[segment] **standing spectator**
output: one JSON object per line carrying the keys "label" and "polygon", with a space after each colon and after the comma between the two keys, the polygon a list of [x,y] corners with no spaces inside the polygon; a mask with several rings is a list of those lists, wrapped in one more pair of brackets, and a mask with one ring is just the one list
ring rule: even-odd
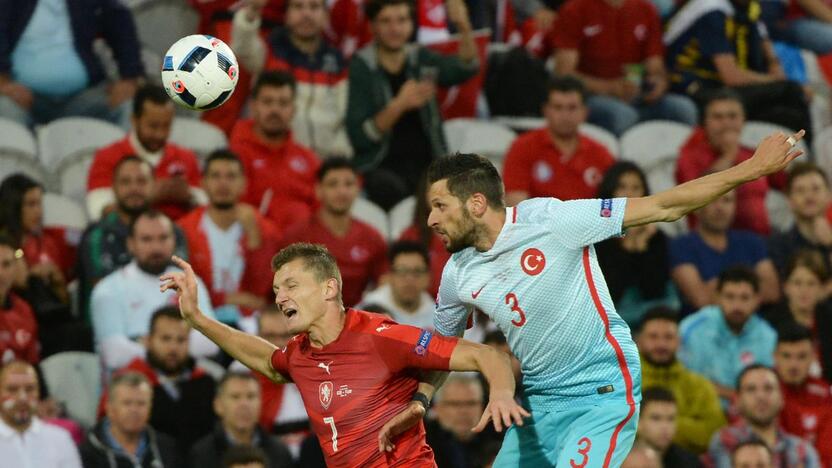
{"label": "standing spectator", "polygon": [[0,399],[3,403],[0,407],[0,458],[4,466],[23,467],[81,468],[81,459],[69,433],[65,429],[45,423],[37,417],[37,410],[40,393],[37,373],[31,364],[21,361],[11,361],[0,368]]}
{"label": "standing spectator", "polygon": [[20,269],[19,260],[17,256],[18,250],[13,240],[4,233],[0,233],[0,364],[16,360],[22,360],[36,365],[39,359],[38,326],[30,306],[12,291],[14,280]]}
{"label": "standing spectator", "polygon": [[731,455],[731,468],[774,468],[773,455],[770,448],[763,441],[752,439],[738,444]]}
{"label": "standing spectator", "polygon": [[590,122],[603,127],[619,136],[640,121],[655,119],[675,120],[693,126],[697,120],[697,110],[693,102],[685,96],[667,93],[669,85],[664,62],[664,49],[661,22],[656,9],[649,0],[570,0],[561,7],[553,28],[553,44],[555,48],[555,70],[560,75],[575,74],[581,78],[592,95],[588,100]]}
{"label": "standing spectator", "polygon": [[[659,387],[668,389],[675,398],[676,426],[674,442],[689,451],[700,453],[706,450],[712,434],[725,424],[725,419],[714,385],[703,376],[687,369],[676,357],[680,343],[678,316],[674,311],[660,307],[646,312],[637,334],[637,343],[642,363],[642,384],[644,388]],[[642,416],[644,413],[644,396],[642,402]]]}
{"label": "standing spectator", "polygon": [[208,206],[198,208],[179,220],[178,224],[185,233],[190,252],[190,260],[196,274],[210,285],[208,289],[216,315],[225,323],[237,323],[242,314],[248,316],[255,310],[263,308],[271,296],[271,272],[266,259],[277,251],[278,232],[276,227],[247,204],[239,202],[246,184],[242,163],[236,155],[226,150],[220,150],[211,154],[205,161],[202,184],[209,201]]}
{"label": "standing spectator", "polygon": [[[81,239],[76,267],[80,286],[80,305],[84,318],[89,321],[90,295],[95,284],[106,276],[129,263],[132,257],[127,247],[128,230],[131,223],[137,216],[149,208],[152,200],[154,179],[152,165],[138,156],[127,156],[119,161],[114,167],[112,177],[112,188],[115,200],[114,209],[87,227]],[[188,259],[188,247],[183,232],[175,226],[176,255]]]}
{"label": "standing spectator", "polygon": [[315,172],[320,164],[315,153],[295,141],[290,126],[295,110],[296,83],[292,75],[285,72],[264,72],[257,79],[251,92],[251,108],[252,119],[238,121],[230,136],[230,149],[242,160],[248,184],[244,201],[256,207],[282,231],[296,223],[302,222],[311,216],[316,206],[314,187]]}
{"label": "standing spectator", "polygon": [[[709,94],[703,106],[702,127],[697,127],[681,148],[675,173],[676,182],[680,184],[699,177],[709,172],[716,172],[729,168],[750,158],[753,154],[753,149],[741,145],[740,138],[745,122],[745,113],[742,102],[738,94],[728,89],[724,89]],[[786,172],[781,172],[743,184],[736,189],[737,208],[733,228],[753,231],[761,235],[767,235],[771,232],[765,201],[769,188],[783,189],[786,184]]]}
{"label": "standing spectator", "polygon": [[[678,294],[671,280],[668,253],[668,237],[654,225],[649,224],[628,229],[627,235],[606,240],[595,245],[596,254],[618,314],[632,327],[639,323],[643,314],[652,307],[661,305],[677,309],[681,306]],[[628,161],[620,161],[611,166],[604,175],[598,189],[597,198],[606,199],[621,197],[641,197],[651,195],[645,175],[637,165]],[[634,275],[633,271],[638,271],[639,275]]]}
{"label": "standing spectator", "polygon": [[426,177],[422,177],[415,193],[415,208],[413,214],[412,224],[401,233],[399,240],[416,241],[429,251],[431,278],[429,289],[431,297],[436,297],[444,267],[451,255],[445,247],[440,236],[428,225],[427,221],[430,209],[427,199]]}
{"label": "standing spectator", "polygon": [[433,318],[435,307],[434,299],[426,292],[430,281],[430,274],[428,253],[420,244],[410,241],[398,241],[390,246],[388,254],[389,270],[387,282],[365,296],[362,303],[368,305],[372,304],[384,307],[396,322],[425,329],[433,330]]}
{"label": "standing spectator", "polygon": [[794,164],[788,174],[786,189],[789,205],[795,219],[794,226],[788,231],[772,235],[768,243],[769,253],[782,278],[787,279],[784,273],[788,260],[800,250],[813,250],[820,254],[827,271],[832,271],[832,226],[826,214],[831,202],[828,180],[823,170],[813,163],[802,161]]}
{"label": "standing spectator", "polygon": [[729,192],[696,212],[698,221],[695,231],[675,238],[670,244],[671,274],[683,297],[683,315],[714,303],[717,278],[726,268],[737,265],[742,265],[753,269],[760,284],[759,292],[761,300],[766,303],[775,302],[779,297],[779,287],[777,273],[772,262],[768,257],[763,239],[752,232],[730,229],[736,210],[736,192]]}
{"label": "standing spectator", "polygon": [[780,420],[783,430],[806,439],[813,443],[825,466],[832,466],[832,389],[828,381],[820,378],[812,377],[810,373],[814,354],[811,334],[806,328],[794,325],[779,332],[777,345],[774,356],[774,366],[780,380],[784,401],[784,405]]}
{"label": "standing spectator", "polygon": [[677,468],[697,468],[701,466],[697,456],[672,442],[677,429],[677,409],[676,400],[671,392],[661,387],[649,387],[643,392],[638,427],[638,438],[655,450],[661,455],[663,466]]}
{"label": "standing spectator", "polygon": [[152,165],[155,175],[152,200],[155,206],[173,219],[180,217],[205,198],[199,187],[199,165],[193,152],[168,141],[175,112],[173,102],[160,86],[146,85],[139,89],[133,102],[130,131],[125,138],[97,151],[88,174],[86,203],[88,213],[96,219],[112,209],[114,198],[112,178],[116,166],[121,159],[135,154]]}
{"label": "standing spectator", "polygon": [[776,373],[770,368],[760,364],[755,364],[744,369],[736,379],[738,409],[740,414],[740,419],[736,424],[724,428],[713,436],[706,459],[709,465],[718,468],[731,468],[731,455],[739,444],[751,440],[761,440],[773,452],[774,466],[785,467],[820,468],[820,462],[814,448],[806,441],[781,429],[777,422],[783,408],[783,400]]}
{"label": "standing spectator", "polygon": [[825,299],[825,286],[829,277],[819,253],[810,251],[798,251],[789,262],[785,272],[784,292],[785,300],[779,304],[764,308],[760,315],[768,321],[778,332],[792,328],[796,325],[811,330],[812,350],[813,350],[810,371],[810,376],[816,378],[822,377],[828,380],[832,379],[832,304]]}
{"label": "standing spectator", "polygon": [[[60,117],[80,115],[106,119],[126,127],[129,102],[137,89],[137,81],[144,73],[140,55],[140,47],[131,13],[121,2],[114,0],[1,0],[0,8],[0,45],[0,116],[25,124],[43,124]],[[93,49],[94,41],[102,36],[113,51],[121,78],[112,83],[105,83],[105,71]]]}
{"label": "standing spectator", "polygon": [[387,251],[385,240],[375,228],[351,216],[351,210],[360,190],[358,176],[352,164],[344,158],[331,158],[324,161],[317,173],[316,194],[321,206],[315,216],[289,230],[280,242],[283,247],[296,242],[306,242],[325,245],[336,259],[343,278],[343,301],[345,306],[349,307],[359,303],[364,292],[371,283],[377,284],[386,266],[385,256]]}
{"label": "standing spectator", "polygon": [[462,0],[448,0],[448,17],[460,34],[459,54],[455,57],[441,56],[422,46],[408,44],[414,29],[412,4],[406,0],[368,0],[365,9],[375,40],[355,54],[349,67],[349,87],[346,123],[348,134],[354,149],[357,168],[365,174],[368,197],[387,210],[413,192],[431,161],[442,156],[447,151],[438,104],[435,97],[436,87],[460,84],[477,73],[479,66],[466,7]]}
{"label": "standing spectator", "polygon": [[260,387],[256,378],[249,372],[236,372],[232,371],[224,375],[217,386],[217,392],[213,402],[214,411],[219,419],[219,423],[214,431],[196,442],[190,450],[189,464],[196,468],[221,468],[221,460],[230,448],[236,446],[256,446],[268,456],[267,468],[291,468],[293,463],[288,448],[274,436],[262,430],[258,425],[261,403]]}
{"label": "standing spectator", "polygon": [[112,378],[108,386],[108,394],[105,411],[106,417],[89,432],[80,448],[81,456],[85,468],[149,468],[181,466],[181,461],[174,441],[170,436],[156,432],[148,423],[150,418],[153,393],[151,383],[144,375],[136,372],[125,372]]}
{"label": "standing spectator", "polygon": [[[155,429],[170,436],[175,439],[180,453],[187,453],[188,448],[197,440],[211,432],[215,418],[211,407],[215,392],[216,383],[203,369],[197,366],[193,358],[188,352],[190,328],[182,318],[177,306],[167,306],[155,311],[150,320],[146,354],[136,358],[116,373],[137,372],[145,376],[153,387],[153,396],[150,423]],[[101,399],[106,401],[107,395],[103,395]]]}
{"label": "standing spectator", "polygon": [[297,82],[296,97],[297,106],[292,123],[293,136],[301,143],[324,157],[336,156],[351,157],[352,151],[344,124],[347,105],[347,62],[338,50],[327,43],[324,33],[327,26],[327,0],[286,0],[284,26],[275,27],[264,41],[258,33],[261,25],[262,12],[268,0],[250,0],[246,6],[235,13],[232,25],[232,46],[241,64],[255,75],[264,70],[283,70],[292,74]]}
{"label": "standing spectator", "polygon": [[760,287],[757,277],[750,269],[735,266],[721,273],[716,284],[717,304],[706,307],[684,319],[680,325],[681,346],[678,357],[686,367],[709,378],[716,386],[718,395],[723,399],[724,406],[734,398],[736,382],[743,369],[752,364],[770,365],[776,342],[776,332],[762,319],[755,314],[759,304]]}
{"label": "standing spectator", "polygon": [[585,122],[587,115],[586,99],[587,94],[581,81],[573,77],[556,78],[549,84],[547,100],[541,108],[546,121],[546,127],[525,133],[515,140],[506,155],[503,167],[507,206],[513,206],[528,198],[552,197],[564,200],[590,198],[594,196],[605,172],[614,162],[614,158],[603,145],[579,133],[580,125]]}
{"label": "standing spectator", "polygon": [[766,30],[759,17],[760,7],[756,0],[689,0],[671,17],[665,29],[664,41],[667,46],[667,61],[670,72],[670,86],[673,91],[690,95],[701,103],[712,90],[727,86],[739,94],[744,103],[749,120],[763,120],[797,130],[811,128],[808,105],[803,89],[798,83],[787,80]]}
{"label": "standing spectator", "polygon": [[[151,315],[159,308],[174,301],[174,293],[159,293],[159,275],[175,269],[169,262],[174,252],[173,223],[163,214],[156,211],[146,211],[135,218],[130,224],[127,245],[134,258],[131,262],[107,276],[94,287],[91,298],[91,316],[97,349],[107,369],[112,370],[126,365],[130,360],[144,355]],[[216,354],[218,348],[194,330],[191,352],[198,357]],[[213,317],[213,312],[209,296],[200,279],[200,307]]]}
{"label": "standing spectator", "polygon": [[822,0],[801,0],[773,1],[761,1],[762,11],[762,17],[775,40],[790,43],[801,49],[807,49],[819,55],[824,55],[832,52],[832,4]]}

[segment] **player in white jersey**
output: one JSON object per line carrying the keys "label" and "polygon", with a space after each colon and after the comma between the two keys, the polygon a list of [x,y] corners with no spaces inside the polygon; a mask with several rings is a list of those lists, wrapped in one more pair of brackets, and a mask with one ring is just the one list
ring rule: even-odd
{"label": "player in white jersey", "polygon": [[[430,213],[428,222],[453,255],[445,266],[437,300],[434,328],[443,335],[461,335],[474,307],[486,313],[506,335],[510,348],[521,362],[525,404],[533,414],[523,427],[513,426],[506,435],[494,467],[595,467],[620,466],[634,441],[640,398],[641,376],[638,353],[626,323],[617,314],[596,259],[593,244],[623,233],[627,228],[650,223],[674,221],[712,201],[741,184],[781,170],[801,152],[792,150],[803,131],[790,137],[780,133],[764,138],[752,158],[727,170],[697,179],[657,194],[643,198],[563,201],[550,198],[531,199],[506,209],[503,202],[503,185],[497,170],[488,160],[478,155],[460,154],[435,160],[428,172]],[[404,413],[391,420],[391,426],[402,425]],[[419,391],[431,395],[433,390],[423,385]]]}

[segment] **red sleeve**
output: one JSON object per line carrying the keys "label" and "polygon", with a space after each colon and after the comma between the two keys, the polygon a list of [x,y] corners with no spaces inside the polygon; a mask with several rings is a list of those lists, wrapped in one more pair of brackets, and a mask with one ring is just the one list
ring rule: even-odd
{"label": "red sleeve", "polygon": [[698,163],[698,151],[688,145],[686,145],[681,148],[675,172],[677,183],[683,183],[697,178],[701,175],[702,169]]}
{"label": "red sleeve", "polygon": [[270,360],[272,368],[283,376],[287,380],[291,381],[289,369],[289,356],[291,351],[289,347],[292,343],[291,340],[288,345],[282,348],[278,348],[273,352]]}
{"label": "red sleeve", "polygon": [[201,174],[197,158],[195,154],[189,150],[179,148],[182,153],[181,158],[186,166],[187,168],[187,179],[190,186],[199,188],[201,185]]}
{"label": "red sleeve", "polygon": [[117,147],[118,143],[101,149],[96,152],[88,174],[87,189],[89,191],[100,188],[111,187],[112,183],[112,173],[118,160]]}
{"label": "red sleeve", "polygon": [[520,191],[531,192],[531,159],[526,149],[526,139],[521,137],[513,142],[508,152],[504,161],[503,174],[503,179],[506,193],[514,191]]}
{"label": "red sleeve", "polygon": [[581,30],[580,5],[577,0],[571,0],[562,6],[558,13],[558,17],[552,27],[552,43],[555,48],[568,49],[579,49],[581,37]]}
{"label": "red sleeve", "polygon": [[651,57],[663,57],[665,52],[663,41],[663,32],[660,18],[656,9],[652,3],[644,1],[645,14],[649,15],[648,30],[648,36],[645,53],[645,59]]}
{"label": "red sleeve", "polygon": [[21,303],[20,307],[26,311],[25,314],[28,315],[28,319],[30,326],[30,331],[33,335],[29,341],[25,351],[25,355],[24,359],[31,364],[37,364],[39,361],[39,346],[38,325],[30,305],[21,299],[20,302]]}
{"label": "red sleeve", "polygon": [[771,187],[781,191],[785,190],[786,185],[788,177],[787,171],[780,171],[768,176],[768,182]]}
{"label": "red sleeve", "polygon": [[393,372],[408,368],[416,368],[430,370],[449,370],[451,355],[458,341],[457,337],[445,337],[430,331],[411,326],[398,324],[391,321],[384,321],[376,331],[376,348],[379,355],[384,357],[389,367]]}

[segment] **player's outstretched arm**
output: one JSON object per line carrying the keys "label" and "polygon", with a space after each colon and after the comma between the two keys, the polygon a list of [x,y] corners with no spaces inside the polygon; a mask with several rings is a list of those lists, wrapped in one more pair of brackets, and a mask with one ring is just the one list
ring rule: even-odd
{"label": "player's outstretched arm", "polygon": [[623,224],[624,228],[657,222],[672,222],[691,212],[708,204],[742,184],[782,170],[794,159],[803,153],[794,149],[794,144],[806,133],[802,130],[790,137],[779,132],[766,137],[759,145],[751,158],[728,169],[696,179],[651,196],[628,199],[626,206]]}
{"label": "player's outstretched arm", "polygon": [[198,307],[196,277],[191,266],[179,257],[173,256],[173,262],[184,271],[163,274],[160,279],[163,283],[160,287],[160,291],[173,290],[177,293],[181,315],[188,323],[192,327],[214,342],[230,355],[251,369],[261,373],[276,382],[285,382],[283,376],[272,368],[271,357],[276,347],[264,339],[236,330],[213,319],[203,314]]}

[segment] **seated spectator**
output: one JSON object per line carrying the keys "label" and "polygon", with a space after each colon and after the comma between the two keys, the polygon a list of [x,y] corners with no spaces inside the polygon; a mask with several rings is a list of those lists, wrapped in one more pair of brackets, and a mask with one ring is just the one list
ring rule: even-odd
{"label": "seated spectator", "polygon": [[774,40],[790,43],[801,49],[807,49],[819,55],[824,55],[832,52],[832,4],[823,0],[793,0],[787,1],[765,0],[760,2],[762,9],[762,18],[771,33]]}
{"label": "seated spectator", "polygon": [[[90,296],[96,283],[115,270],[128,264],[133,259],[127,248],[128,227],[135,218],[149,208],[152,198],[154,179],[152,167],[148,162],[136,156],[127,156],[119,161],[113,169],[112,180],[112,187],[115,200],[114,209],[87,227],[81,239],[76,267],[80,290],[79,295],[80,305],[84,318],[89,321]],[[188,259],[188,247],[184,235],[179,227],[175,226],[176,255]]]}
{"label": "seated spectator", "polygon": [[794,256],[798,250],[813,250],[821,255],[827,271],[832,271],[832,225],[826,214],[832,200],[826,175],[822,169],[813,163],[803,161],[794,163],[789,171],[785,192],[788,198],[791,211],[795,219],[795,223],[789,231],[772,235],[768,242],[769,253],[784,282],[786,278],[784,273],[788,260]]}
{"label": "seated spectator", "polygon": [[266,0],[253,0],[235,13],[232,25],[232,46],[241,64],[255,75],[264,70],[284,70],[292,74],[297,82],[295,99],[298,104],[292,122],[293,137],[316,153],[328,157],[332,156],[351,157],[352,151],[344,124],[347,105],[347,62],[338,50],[329,44],[324,35],[327,25],[327,0],[285,0],[285,24],[273,29],[265,41],[259,33]]}
{"label": "seated spectator", "polygon": [[293,467],[292,457],[287,447],[274,436],[262,430],[258,425],[261,403],[260,387],[256,378],[249,372],[228,372],[217,385],[217,392],[213,402],[214,411],[220,420],[214,432],[197,441],[191,449],[189,459],[191,466],[198,468],[221,468],[220,462],[231,447],[238,446],[255,446],[262,450],[267,456],[269,468]]}
{"label": "seated spectator", "polygon": [[[703,106],[702,126],[696,128],[680,150],[675,173],[676,182],[680,184],[700,177],[709,172],[716,172],[729,168],[750,158],[755,150],[741,145],[740,138],[745,121],[745,114],[740,97],[733,91],[726,89],[710,93]],[[732,228],[749,230],[767,236],[770,232],[768,213],[765,203],[766,195],[770,188],[784,189],[786,182],[786,172],[779,173],[751,181],[740,186],[735,190],[738,209],[735,214]],[[689,220],[696,219],[691,216]]]}
{"label": "seated spectator", "polygon": [[669,249],[671,269],[671,275],[682,296],[683,302],[683,316],[691,312],[716,302],[715,291],[720,273],[731,266],[742,265],[752,269],[760,285],[759,298],[762,302],[769,303],[779,300],[779,287],[777,273],[772,262],[768,257],[764,241],[755,233],[730,229],[736,210],[736,192],[729,192],[710,204],[696,211],[698,222],[695,230],[672,240]]}
{"label": "seated spectator", "polygon": [[427,221],[430,210],[427,199],[426,177],[422,177],[415,193],[415,206],[412,223],[400,236],[399,240],[414,241],[419,243],[428,250],[430,260],[431,282],[428,290],[431,296],[436,298],[444,267],[451,254],[447,250],[440,236],[433,231],[428,225]]}
{"label": "seated spectator", "polygon": [[371,25],[374,41],[356,53],[350,62],[348,102],[346,121],[347,131],[354,150],[356,166],[366,177],[365,188],[369,198],[385,209],[389,209],[400,200],[413,193],[431,161],[446,154],[447,150],[439,107],[435,97],[436,87],[460,84],[475,75],[480,67],[465,4],[458,1],[449,3],[448,18],[460,34],[459,53],[455,56],[442,56],[422,46],[407,44],[414,30],[413,7],[408,0],[369,0],[365,5],[365,11]]}
{"label": "seated spectator", "polygon": [[747,268],[735,267],[723,271],[716,282],[717,304],[708,306],[685,318],[680,324],[681,347],[678,353],[681,363],[691,370],[702,374],[713,382],[725,408],[735,395],[735,384],[743,369],[752,364],[770,365],[776,342],[776,332],[762,319],[755,314],[760,301],[760,284],[755,274]]}
{"label": "seated spectator", "polygon": [[553,45],[555,49],[555,71],[561,75],[575,74],[581,78],[592,95],[587,101],[589,109],[589,122],[603,127],[618,136],[640,121],[656,119],[674,120],[693,126],[697,120],[696,105],[686,96],[668,93],[669,84],[664,62],[664,50],[660,17],[654,5],[649,0],[570,0],[561,7],[553,28]]}
{"label": "seated spectator", "polygon": [[[661,305],[677,309],[681,306],[678,294],[670,278],[670,269],[668,255],[668,237],[653,224],[628,228],[626,236],[612,238],[595,245],[596,254],[617,312],[631,327],[635,326],[646,311],[653,307]],[[618,197],[641,197],[651,195],[644,172],[635,164],[627,161],[620,161],[611,166],[604,175],[598,189],[597,198],[606,199]],[[639,274],[633,275],[636,270]]]}
{"label": "seated spectator", "polygon": [[237,446],[229,448],[222,460],[222,468],[268,468],[267,463],[268,461],[265,453],[258,448],[249,446]]}
{"label": "seated spectator", "polygon": [[784,287],[784,301],[779,304],[763,308],[760,314],[779,332],[792,328],[796,325],[811,330],[812,350],[813,348],[810,376],[817,378],[822,377],[829,381],[832,377],[832,304],[824,298],[824,287],[829,277],[828,272],[823,264],[823,260],[817,252],[807,251],[798,251],[787,266]]}
{"label": "seated spectator", "polygon": [[689,0],[668,21],[664,34],[671,90],[689,95],[701,103],[709,92],[727,85],[742,98],[748,119],[768,121],[794,130],[811,129],[807,99],[801,86],[797,82],[788,81],[759,16],[760,10],[759,3],[754,0]]}
{"label": "seated spectator", "polygon": [[181,466],[181,460],[174,441],[170,436],[157,432],[148,424],[151,412],[153,390],[150,382],[143,374],[135,372],[125,372],[112,378],[108,386],[108,394],[105,411],[106,417],[89,432],[80,448],[81,458],[85,468],[95,468],[172,467]]}
{"label": "seated spectator", "polygon": [[[46,123],[56,118],[79,115],[104,119],[126,126],[129,101],[137,89],[137,81],[144,73],[140,54],[141,50],[131,12],[120,2],[109,0],[64,1],[4,0],[0,2],[0,24],[5,25],[0,31],[0,41],[3,45],[0,55],[0,117],[12,119],[25,125]],[[106,83],[105,69],[93,49],[94,43],[101,36],[113,52],[120,78],[112,83]]]}
{"label": "seated spectator", "polygon": [[673,441],[677,428],[677,402],[673,395],[670,391],[660,387],[648,387],[642,394],[637,437],[643,442],[659,453],[662,459],[663,466],[677,468],[697,468],[701,466],[697,457],[692,453],[677,445]]}
{"label": "seated spectator", "polygon": [[763,441],[752,439],[738,444],[731,455],[731,468],[775,468],[772,451]]}
{"label": "seated spectator", "polygon": [[246,183],[242,164],[235,154],[225,150],[219,150],[211,154],[205,161],[202,184],[209,201],[208,207],[199,207],[177,221],[185,234],[190,251],[190,262],[196,274],[210,285],[209,292],[216,315],[225,323],[236,323],[242,314],[248,316],[254,310],[263,308],[271,296],[272,276],[268,263],[265,259],[277,252],[278,231],[276,227],[247,204],[240,202]]}
{"label": "seated spectator", "polygon": [[621,468],[663,468],[661,455],[654,449],[646,444],[640,442],[636,442],[628,454],[621,466]]}
{"label": "seated spectator", "polygon": [[[188,353],[190,328],[182,318],[177,306],[165,306],[155,311],[149,322],[150,331],[147,337],[147,351],[145,355],[135,358],[116,373],[137,372],[144,375],[153,386],[153,396],[150,423],[153,428],[174,438],[180,453],[187,453],[188,448],[197,440],[211,432],[215,421],[212,405],[216,384],[212,377],[196,364],[193,357]],[[102,402],[108,397],[104,394]]]}
{"label": "seated spectator", "polygon": [[820,462],[814,448],[806,441],[781,429],[777,422],[783,408],[783,400],[776,374],[772,369],[761,364],[755,364],[747,367],[738,375],[736,380],[738,409],[741,417],[738,422],[721,430],[713,436],[706,458],[708,465],[718,468],[727,468],[732,466],[731,455],[739,444],[751,440],[760,440],[773,452],[774,466],[813,468],[820,468]]}
{"label": "seated spectator", "polygon": [[4,233],[0,233],[0,364],[16,360],[22,360],[32,364],[37,364],[39,360],[38,326],[30,306],[22,299],[13,292],[14,281],[19,269],[16,245],[12,239]]}
{"label": "seated spectator", "polygon": [[587,114],[586,102],[587,94],[581,82],[573,77],[556,78],[549,84],[547,101],[541,106],[547,127],[525,133],[515,140],[506,155],[503,165],[503,173],[506,194],[505,198],[507,206],[513,206],[528,198],[551,197],[563,200],[593,198],[605,172],[614,162],[614,158],[603,145],[579,133],[579,126],[586,120]]}
{"label": "seated spectator", "polygon": [[0,399],[3,403],[0,407],[0,459],[5,467],[44,467],[81,468],[81,459],[69,433],[65,429],[42,422],[36,414],[40,394],[38,374],[31,364],[21,361],[12,361],[4,364],[0,371]]}
{"label": "seated spectator", "polygon": [[238,121],[230,135],[230,149],[242,160],[248,184],[243,201],[256,207],[282,231],[296,223],[304,221],[310,217],[316,206],[314,190],[314,175],[320,163],[315,153],[295,141],[290,126],[295,110],[296,83],[292,75],[285,72],[264,72],[257,79],[251,92],[250,108],[252,119]]}
{"label": "seated spectator", "polygon": [[[176,295],[172,292],[159,293],[159,275],[176,269],[171,263],[174,247],[173,223],[162,213],[155,211],[147,211],[133,219],[128,231],[127,246],[134,260],[104,278],[94,287],[91,298],[91,316],[96,345],[105,367],[110,370],[118,369],[134,359],[145,355],[145,348],[151,316],[158,308],[171,303]],[[198,357],[213,355],[219,348],[198,332],[192,331],[191,353]],[[213,311],[207,290],[201,280],[197,279],[200,289],[200,309],[213,317]]]}
{"label": "seated spectator", "polygon": [[[659,307],[646,312],[636,336],[642,364],[642,387],[647,388],[658,387],[668,389],[675,398],[676,428],[673,441],[684,449],[700,454],[706,450],[712,434],[725,424],[725,419],[714,385],[703,376],[687,369],[676,357],[680,342],[678,316],[673,310]],[[645,404],[643,396],[641,412],[643,417]]]}
{"label": "seated spectator", "polygon": [[115,168],[120,160],[131,155],[135,155],[148,162],[153,168],[156,180],[153,189],[152,200],[155,206],[173,219],[177,219],[203,200],[204,196],[199,188],[199,166],[195,153],[168,141],[175,112],[174,103],[161,87],[147,85],[139,89],[134,100],[131,118],[131,130],[125,138],[97,151],[88,174],[86,203],[88,213],[95,219],[106,214],[111,209],[114,202],[112,179]]}
{"label": "seated spectator", "polygon": [[774,367],[779,377],[784,400],[784,405],[780,420],[783,430],[812,442],[820,456],[824,466],[832,466],[832,391],[829,381],[809,375],[814,355],[811,333],[807,328],[794,325],[779,332],[777,345],[774,356]]}
{"label": "seated spectator", "polygon": [[435,300],[426,292],[430,279],[430,274],[428,253],[420,244],[410,241],[398,241],[390,246],[388,254],[389,270],[387,282],[365,296],[362,303],[380,305],[390,313],[392,319],[398,323],[415,326],[420,328],[433,330],[433,318],[435,307]]}
{"label": "seated spectator", "polygon": [[336,259],[343,278],[343,304],[348,307],[359,303],[364,292],[371,283],[377,284],[386,266],[385,258],[387,250],[385,240],[375,228],[352,217],[351,210],[360,190],[358,176],[354,168],[348,160],[341,158],[330,158],[325,161],[318,170],[315,192],[321,206],[317,213],[304,223],[297,225],[288,231],[280,242],[281,247],[297,242],[306,242],[325,245]]}

